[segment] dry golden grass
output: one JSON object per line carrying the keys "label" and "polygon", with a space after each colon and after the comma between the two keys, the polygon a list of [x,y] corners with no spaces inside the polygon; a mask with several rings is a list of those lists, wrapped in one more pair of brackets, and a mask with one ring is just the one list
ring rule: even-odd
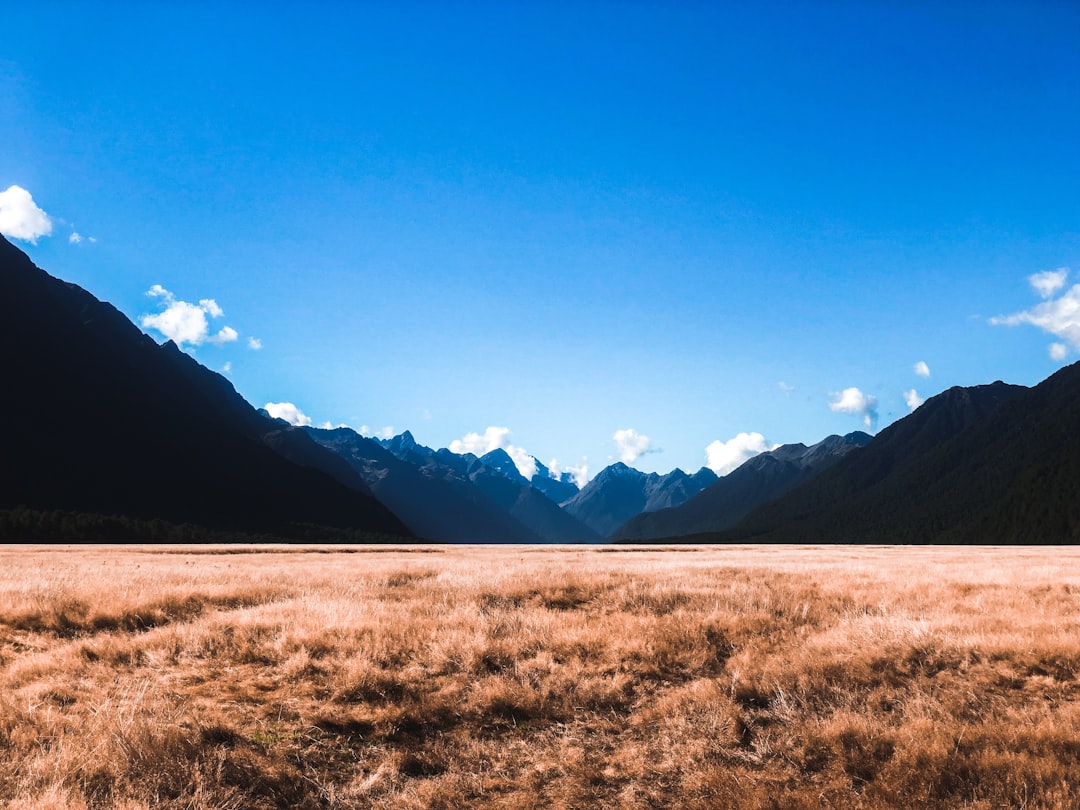
{"label": "dry golden grass", "polygon": [[10,808],[466,808],[1075,808],[1080,806],[1080,549],[743,548],[652,550],[597,548],[287,549],[24,548],[0,550],[0,805]]}

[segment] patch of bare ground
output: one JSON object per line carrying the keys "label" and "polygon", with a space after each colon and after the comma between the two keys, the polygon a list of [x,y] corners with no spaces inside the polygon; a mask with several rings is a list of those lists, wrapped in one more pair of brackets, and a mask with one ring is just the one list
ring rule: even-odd
{"label": "patch of bare ground", "polygon": [[701,547],[677,554],[657,549],[479,547],[431,549],[22,547],[0,550],[0,805],[18,810],[105,808],[820,808],[1074,808],[1080,805],[1080,549]]}

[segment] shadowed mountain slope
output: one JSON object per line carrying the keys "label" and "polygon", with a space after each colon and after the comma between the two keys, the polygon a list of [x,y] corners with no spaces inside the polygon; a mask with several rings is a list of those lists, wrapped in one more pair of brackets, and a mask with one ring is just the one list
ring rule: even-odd
{"label": "shadowed mountain slope", "polygon": [[642,541],[719,531],[733,527],[756,506],[779,496],[834,465],[849,452],[868,443],[872,437],[862,432],[855,432],[844,436],[831,436],[810,447],[800,443],[785,445],[752,458],[678,506],[640,514],[623,524],[610,538],[615,541]]}
{"label": "shadowed mountain slope", "polygon": [[549,498],[527,482],[503,451],[497,451],[494,460],[502,466],[510,465],[505,472],[490,466],[472,454],[456,454],[444,448],[436,451],[416,443],[414,438],[408,431],[381,444],[400,459],[417,466],[423,475],[453,484],[463,493],[474,487],[489,501],[504,511],[544,542],[596,542],[600,537],[590,528],[567,513]]}
{"label": "shadowed mountain slope", "polygon": [[500,448],[489,452],[479,458],[489,468],[496,470],[512,480],[521,483],[527,483],[545,495],[556,504],[560,504],[576,495],[579,489],[569,474],[564,473],[557,477],[552,476],[550,469],[533,457],[537,469],[530,479],[526,479],[518,469],[515,463],[506,451]]}
{"label": "shadowed mountain slope", "polygon": [[[25,507],[188,523],[215,529],[268,533],[283,537],[345,537],[364,532],[408,537],[409,532],[341,461],[305,437],[263,417],[238,395],[226,378],[207,370],[171,343],[159,345],[114,308],[79,288],[48,275],[5,239],[0,239],[0,316],[6,335],[0,347],[5,393],[0,400],[0,508]],[[353,483],[352,489],[319,469],[333,469]]]}
{"label": "shadowed mountain slope", "polygon": [[1080,541],[1080,365],[1073,364],[1031,389],[997,382],[990,385],[946,390],[882,432],[872,443],[825,474],[750,515],[724,538],[763,541],[807,540],[837,542],[1050,543]]}
{"label": "shadowed mountain slope", "polygon": [[540,537],[483,494],[470,480],[426,475],[416,464],[401,460],[377,441],[361,436],[347,427],[330,430],[304,428],[319,444],[333,451],[350,464],[352,469],[364,479],[378,498],[400,516],[409,528],[421,537],[440,542],[538,542]]}

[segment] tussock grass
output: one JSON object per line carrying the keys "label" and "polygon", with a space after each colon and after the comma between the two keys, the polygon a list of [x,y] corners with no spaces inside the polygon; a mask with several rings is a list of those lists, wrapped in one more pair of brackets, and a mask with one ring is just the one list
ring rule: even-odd
{"label": "tussock grass", "polygon": [[1069,549],[732,548],[616,553],[604,548],[348,548],[197,548],[22,547],[0,550],[0,806],[65,810],[89,808],[667,808],[1074,808],[1080,805],[1080,551]]}

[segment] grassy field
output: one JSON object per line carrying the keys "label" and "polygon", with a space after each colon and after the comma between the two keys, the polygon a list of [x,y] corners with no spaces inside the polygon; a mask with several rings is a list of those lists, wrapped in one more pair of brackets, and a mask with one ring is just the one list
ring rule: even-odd
{"label": "grassy field", "polygon": [[11,809],[138,808],[1077,808],[1080,801],[1080,549],[760,547],[652,549],[487,547],[386,549],[11,547],[0,550],[0,804]]}

